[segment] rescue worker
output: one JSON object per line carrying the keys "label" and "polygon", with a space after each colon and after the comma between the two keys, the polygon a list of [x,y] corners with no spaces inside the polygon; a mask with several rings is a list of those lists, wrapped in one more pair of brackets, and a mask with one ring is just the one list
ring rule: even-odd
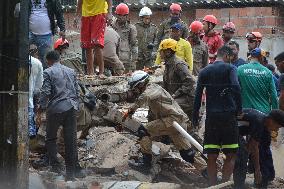
{"label": "rescue worker", "polygon": [[178,122],[186,131],[187,129],[188,118],[178,104],[167,91],[160,86],[156,84],[149,83],[149,76],[146,72],[142,71],[135,71],[132,76],[129,82],[130,90],[120,95],[120,101],[130,101],[135,100],[134,105],[130,107],[124,118],[131,117],[138,108],[144,105],[149,106],[149,111],[151,111],[153,116],[153,120],[149,122],[145,126],[141,125],[138,130],[138,134],[141,148],[141,151],[143,155],[143,159],[135,163],[138,167],[136,167],[148,170],[151,167],[152,153],[151,149],[152,145],[152,140],[156,137],[165,135],[170,137],[172,141],[175,146],[179,151],[182,158],[186,161],[192,163],[194,162],[194,156],[195,152],[190,149],[190,144],[173,126],[173,121]]}
{"label": "rescue worker", "polygon": [[[182,28],[183,26],[179,23],[177,23],[171,26],[171,38],[177,41],[176,54],[177,56],[186,62],[189,69],[192,74],[193,66],[193,62],[192,51],[190,43],[186,40],[182,38],[181,39],[181,34]],[[156,59],[156,64],[161,64],[162,61],[159,52]]]}
{"label": "rescue worker", "polygon": [[241,114],[242,107],[241,102],[240,87],[238,81],[236,69],[233,65],[226,63],[231,61],[232,51],[228,46],[223,46],[218,50],[217,59],[214,63],[205,67],[200,73],[198,79],[194,104],[194,108],[192,120],[193,127],[198,127],[199,117],[199,112],[201,104],[202,94],[205,87],[206,89],[206,117],[204,143],[204,153],[208,153],[208,167],[209,185],[216,185],[217,181],[217,163],[216,163],[220,150],[227,155],[222,170],[222,181],[224,182],[230,179],[233,170],[236,154],[238,147],[238,132],[237,128],[236,115]]}
{"label": "rescue worker", "polygon": [[112,24],[115,19],[114,16],[113,18],[108,20],[106,29],[105,34],[104,47],[103,51],[103,55],[105,66],[107,69],[111,70],[112,75],[121,75],[123,74],[125,69],[123,64],[119,58],[120,44],[121,39],[118,33],[113,29]]}
{"label": "rescue worker", "polygon": [[187,115],[188,117],[192,117],[193,103],[196,81],[195,77],[191,75],[188,68],[186,63],[175,55],[178,46],[176,41],[173,39],[165,39],[160,43],[159,52],[161,57],[164,61],[165,66],[165,70],[163,76],[163,86],[166,91],[171,94],[173,98]]}
{"label": "rescue worker", "polygon": [[279,108],[282,110],[284,110],[284,52],[283,52],[279,54],[274,58],[276,66],[277,66],[277,68],[281,74],[279,80],[280,95],[279,98]]}
{"label": "rescue worker", "polygon": [[208,48],[206,44],[200,39],[202,31],[203,31],[203,25],[202,23],[198,21],[195,21],[191,23],[189,27],[190,28],[188,40],[190,43],[192,48],[193,56],[193,75],[197,77],[200,71],[200,70],[208,65]]}
{"label": "rescue worker", "polygon": [[217,54],[218,49],[224,45],[222,44],[224,44],[220,33],[214,30],[215,26],[219,23],[218,22],[217,18],[213,15],[206,15],[203,19],[203,27],[205,34],[203,37],[203,41],[207,44],[208,48],[209,56],[209,62],[210,64],[214,62],[216,60]]}
{"label": "rescue worker", "polygon": [[136,68],[137,70],[141,70],[145,67],[152,67],[154,64],[155,52],[153,52],[154,48],[154,44],[156,37],[157,29],[156,25],[151,22],[151,19],[152,13],[151,9],[147,7],[143,7],[140,11],[139,14],[140,19],[141,17],[141,21],[135,24],[137,30],[138,48],[138,60]]}
{"label": "rescue worker", "polygon": [[181,15],[182,9],[180,5],[176,3],[172,3],[170,7],[170,18],[164,21],[159,25],[157,35],[156,41],[155,44],[157,48],[163,39],[170,38],[171,28],[172,25],[176,23],[180,23],[182,26],[181,34],[181,38],[186,39],[187,39],[189,31],[188,30],[187,26],[181,19]]}
{"label": "rescue worker", "polygon": [[233,58],[231,62],[231,64],[232,64],[237,67],[241,66],[242,65],[246,64],[246,61],[243,59],[239,57],[239,44],[235,41],[232,40],[228,42],[227,45],[228,46],[233,50]]}
{"label": "rescue worker", "polygon": [[119,34],[121,38],[120,45],[119,57],[122,62],[123,62],[125,70],[125,73],[131,72],[135,70],[136,68],[137,61],[138,57],[138,49],[137,32],[136,27],[130,23],[128,15],[129,15],[129,9],[127,5],[123,3],[120,3],[116,8],[115,14],[116,14],[117,19],[114,24],[113,27],[118,34]]}
{"label": "rescue worker", "polygon": [[231,41],[234,36],[236,29],[235,24],[232,22],[227,22],[223,27],[222,29],[223,31],[222,37],[224,42],[224,44],[226,44],[230,41]]}
{"label": "rescue worker", "polygon": [[260,46],[262,39],[262,34],[259,32],[250,32],[246,34],[246,38],[248,43],[248,51],[247,56],[249,57],[251,51],[256,48],[260,47]]}
{"label": "rescue worker", "polygon": [[61,60],[61,64],[70,68],[74,69],[76,73],[80,74],[84,74],[84,73],[81,61],[82,63],[82,61],[80,57],[76,54],[71,52],[71,51],[67,53],[66,51],[69,47],[69,42],[65,39],[59,38],[54,44],[54,51],[55,49],[58,53],[59,52]]}
{"label": "rescue worker", "polygon": [[[272,159],[272,154],[270,150],[271,138],[271,131],[277,132],[280,127],[284,127],[284,112],[280,110],[272,110],[269,114],[265,114],[261,112],[254,109],[243,109],[243,113],[238,119],[243,122],[248,122],[248,125],[240,125],[239,128],[240,137],[239,138],[239,143],[240,147],[237,153],[237,157],[234,169],[234,189],[245,189],[245,183],[246,175],[248,167],[248,163],[249,155],[251,155],[254,169],[254,173],[255,183],[257,187],[263,188],[267,188],[268,181],[274,180],[275,174],[273,163],[268,166],[265,164],[273,162]],[[260,153],[262,152],[268,152],[266,153]]]}

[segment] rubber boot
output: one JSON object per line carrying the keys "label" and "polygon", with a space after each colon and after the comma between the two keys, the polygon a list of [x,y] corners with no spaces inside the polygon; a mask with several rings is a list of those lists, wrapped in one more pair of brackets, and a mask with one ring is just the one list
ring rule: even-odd
{"label": "rubber boot", "polygon": [[194,157],[196,153],[195,150],[191,149],[187,149],[189,150],[181,150],[179,151],[182,158],[186,161],[190,163],[194,163]]}

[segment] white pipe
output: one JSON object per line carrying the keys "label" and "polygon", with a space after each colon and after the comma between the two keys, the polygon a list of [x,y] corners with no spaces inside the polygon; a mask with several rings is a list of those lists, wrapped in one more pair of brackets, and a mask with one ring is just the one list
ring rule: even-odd
{"label": "white pipe", "polygon": [[201,152],[202,154],[203,150],[203,147],[190,135],[175,121],[174,120],[173,125],[190,143],[197,148],[197,150]]}

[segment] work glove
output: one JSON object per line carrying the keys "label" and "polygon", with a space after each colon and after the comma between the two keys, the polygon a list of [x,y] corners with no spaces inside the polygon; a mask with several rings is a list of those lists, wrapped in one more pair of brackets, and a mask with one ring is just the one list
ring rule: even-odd
{"label": "work glove", "polygon": [[148,49],[152,50],[154,48],[154,44],[153,43],[149,43],[147,46],[147,50]]}
{"label": "work glove", "polygon": [[192,124],[193,128],[198,128],[199,122],[199,112],[193,112],[192,120]]}
{"label": "work glove", "polygon": [[132,116],[134,113],[135,112],[131,109],[127,110],[129,111],[123,112],[122,122],[126,122],[124,121],[128,118],[132,118]]}

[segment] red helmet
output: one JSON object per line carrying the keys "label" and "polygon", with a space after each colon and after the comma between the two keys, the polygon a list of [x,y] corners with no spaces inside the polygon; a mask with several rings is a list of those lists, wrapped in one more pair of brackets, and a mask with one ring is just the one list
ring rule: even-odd
{"label": "red helmet", "polygon": [[59,48],[63,46],[69,47],[69,42],[65,39],[63,42],[62,38],[59,38],[54,44],[54,49],[55,49]]}
{"label": "red helmet", "polygon": [[198,33],[203,30],[203,24],[199,21],[195,21],[191,23],[189,27],[191,32],[196,33]]}
{"label": "red helmet", "polygon": [[236,28],[234,23],[232,22],[228,22],[223,26],[223,30],[226,31],[228,31],[235,32]]}
{"label": "red helmet", "polygon": [[173,13],[180,13],[182,10],[180,5],[176,3],[172,3],[172,5],[170,7],[170,11]]}
{"label": "red helmet", "polygon": [[246,39],[249,40],[262,41],[262,34],[259,32],[250,32],[246,34]]}
{"label": "red helmet", "polygon": [[122,3],[120,3],[116,8],[115,14],[116,13],[118,15],[128,15],[129,13],[129,8],[126,4]]}
{"label": "red helmet", "polygon": [[206,15],[203,19],[203,21],[206,21],[212,23],[216,25],[218,24],[218,22],[217,18],[213,15]]}

